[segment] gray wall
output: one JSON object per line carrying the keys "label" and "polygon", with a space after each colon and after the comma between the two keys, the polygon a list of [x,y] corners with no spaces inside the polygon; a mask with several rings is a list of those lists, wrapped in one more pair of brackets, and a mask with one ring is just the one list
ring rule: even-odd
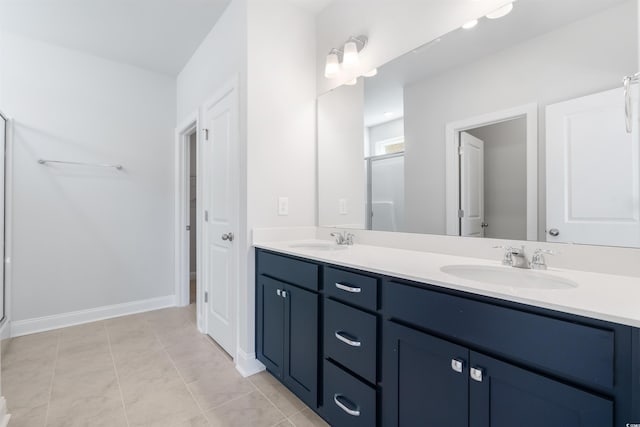
{"label": "gray wall", "polygon": [[539,104],[539,159],[539,237],[544,240],[545,212],[545,191],[544,146],[545,122],[544,113],[546,105],[618,87],[622,76],[637,72],[637,14],[635,0],[622,5],[480,60],[452,70],[428,80],[405,87],[406,193],[407,213],[406,218],[408,230],[419,233],[442,234],[446,233],[445,204],[445,130],[446,123],[535,102]]}
{"label": "gray wall", "polygon": [[526,118],[520,118],[471,130],[467,132],[485,142],[484,147],[485,222],[489,225],[485,230],[485,237],[492,238],[522,240],[526,240],[527,223],[526,196],[527,185],[526,150]]}

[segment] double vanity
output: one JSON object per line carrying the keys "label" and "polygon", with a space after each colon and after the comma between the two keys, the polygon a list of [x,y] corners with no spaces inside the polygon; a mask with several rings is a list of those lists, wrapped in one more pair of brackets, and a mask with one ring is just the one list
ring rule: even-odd
{"label": "double vanity", "polygon": [[568,270],[535,271],[502,266],[502,262],[364,245],[340,246],[328,241],[259,243],[256,250],[256,346],[258,358],[280,381],[333,426],[442,426],[621,427],[640,422],[640,314],[637,298],[638,279]]}

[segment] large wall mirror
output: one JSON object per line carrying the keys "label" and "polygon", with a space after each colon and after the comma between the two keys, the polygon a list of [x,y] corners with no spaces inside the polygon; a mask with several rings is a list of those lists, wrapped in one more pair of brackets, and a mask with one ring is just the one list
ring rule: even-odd
{"label": "large wall mirror", "polygon": [[318,98],[319,225],[386,231],[633,247],[640,247],[640,153],[637,86],[632,79],[625,90],[622,79],[638,72],[638,4],[636,0],[518,0],[510,14],[499,19],[482,18],[475,28],[456,30],[380,67],[377,74],[326,93]]}

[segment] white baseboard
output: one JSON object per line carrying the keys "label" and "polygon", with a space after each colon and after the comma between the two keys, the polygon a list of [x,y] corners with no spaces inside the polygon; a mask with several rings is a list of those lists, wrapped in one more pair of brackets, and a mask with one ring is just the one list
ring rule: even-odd
{"label": "white baseboard", "polygon": [[10,414],[7,414],[7,409],[6,400],[4,397],[0,397],[0,427],[7,427],[10,419]]}
{"label": "white baseboard", "polygon": [[170,307],[174,307],[176,302],[175,294],[168,296],[113,305],[43,317],[16,321],[11,322],[10,332],[13,337],[51,330],[81,324],[138,313]]}
{"label": "white baseboard", "polygon": [[[0,340],[3,340],[11,337],[10,331],[11,323],[9,319],[5,319],[3,323],[0,326]],[[1,427],[1,423],[0,426]]]}
{"label": "white baseboard", "polygon": [[266,368],[261,362],[256,359],[255,353],[248,354],[239,349],[238,349],[236,358],[235,362],[236,370],[245,378],[256,374],[260,372],[265,370]]}

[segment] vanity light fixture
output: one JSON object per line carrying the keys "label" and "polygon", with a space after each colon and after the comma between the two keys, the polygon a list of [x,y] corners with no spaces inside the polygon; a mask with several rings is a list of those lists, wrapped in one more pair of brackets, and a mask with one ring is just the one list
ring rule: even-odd
{"label": "vanity light fixture", "polygon": [[368,42],[368,38],[365,36],[359,36],[357,37],[350,37],[345,44],[343,50],[333,48],[327,56],[325,66],[325,77],[331,79],[337,77],[340,71],[340,64],[345,69],[350,69],[354,68],[358,65],[360,52],[365,48]]}
{"label": "vanity light fixture", "polygon": [[364,77],[373,77],[377,75],[378,74],[378,70],[377,68],[373,68],[373,69],[363,74]]}
{"label": "vanity light fixture", "polygon": [[368,38],[364,36],[359,36],[357,37],[350,37],[348,41],[344,44],[343,67],[346,69],[351,69],[358,65],[359,59],[359,52],[363,50],[366,46]]}
{"label": "vanity light fixture", "polygon": [[325,77],[330,79],[335,78],[339,74],[340,70],[340,58],[339,56],[342,52],[334,48],[329,53],[326,58],[325,73]]}
{"label": "vanity light fixture", "polygon": [[476,18],[475,20],[469,21],[463,25],[462,26],[463,29],[468,30],[473,28],[477,26],[478,25],[478,21]]}
{"label": "vanity light fixture", "polygon": [[510,3],[506,5],[501,7],[486,15],[487,19],[498,19],[503,17],[509,14],[513,9],[513,3]]}

